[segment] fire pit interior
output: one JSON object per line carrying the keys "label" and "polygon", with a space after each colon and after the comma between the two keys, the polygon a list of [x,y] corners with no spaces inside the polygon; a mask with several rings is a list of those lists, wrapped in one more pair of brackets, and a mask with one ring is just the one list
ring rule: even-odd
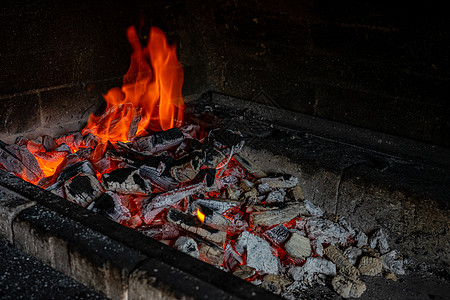
{"label": "fire pit interior", "polygon": [[[374,296],[373,278],[397,281],[398,276],[409,282],[411,272],[433,276],[433,285],[448,278],[448,201],[450,176],[448,108],[442,98],[442,88],[448,81],[446,54],[439,47],[448,37],[444,20],[422,16],[421,20],[400,18],[381,5],[348,1],[338,7],[332,1],[300,2],[251,1],[245,4],[218,0],[213,4],[177,1],[162,3],[140,1],[129,3],[84,3],[8,5],[3,12],[5,49],[1,56],[2,72],[0,168],[41,188],[34,187],[5,175],[2,181],[2,235],[8,241],[72,277],[98,289],[111,298],[168,297],[224,297],[247,298],[280,296],[297,300],[322,285],[315,295],[354,297]],[[117,253],[127,253],[123,263],[112,263],[121,275],[108,275],[115,279],[99,285],[96,280],[110,273],[58,262],[57,255],[89,266],[100,261],[105,271],[110,260],[84,254],[75,224],[72,233],[58,233],[44,242],[25,242],[33,236],[51,235],[43,224],[45,216],[57,214],[119,243]],[[153,264],[180,269],[177,278],[197,283],[173,287],[168,275],[147,267],[149,258]],[[66,254],[42,254],[45,248],[58,249],[56,239]],[[433,290],[426,293],[438,298],[445,290]],[[174,258],[164,257],[164,250]]]}

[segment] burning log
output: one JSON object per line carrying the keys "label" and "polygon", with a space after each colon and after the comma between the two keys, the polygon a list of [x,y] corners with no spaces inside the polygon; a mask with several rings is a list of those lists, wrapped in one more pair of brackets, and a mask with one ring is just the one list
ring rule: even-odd
{"label": "burning log", "polygon": [[300,215],[305,215],[306,211],[305,207],[303,203],[288,203],[284,208],[266,209],[262,211],[258,211],[250,213],[250,223],[255,226],[259,225],[260,226],[272,226],[287,222]]}
{"label": "burning log", "polygon": [[115,169],[112,172],[103,174],[102,179],[103,184],[107,190],[113,191],[124,194],[139,194],[144,195],[151,194],[151,183],[143,178],[139,175],[139,170],[132,168]]}
{"label": "burning log", "polygon": [[96,177],[90,174],[80,174],[68,180],[64,184],[64,191],[66,196],[68,200],[81,206],[86,208],[91,202],[98,198],[104,193],[104,189]]}
{"label": "burning log", "polygon": [[200,205],[204,207],[206,207],[214,211],[219,214],[223,214],[224,213],[228,210],[232,208],[236,207],[242,204],[242,202],[234,200],[222,199],[196,199],[192,204],[193,209],[190,210],[195,212],[195,208]]}
{"label": "burning log", "polygon": [[150,136],[142,137],[136,139],[133,143],[136,148],[142,153],[152,155],[172,148],[177,146],[184,140],[184,136],[182,132],[179,128],[176,127],[165,131],[161,131],[157,132]]}
{"label": "burning log", "polygon": [[129,127],[127,135],[127,139],[130,141],[134,138],[138,129],[138,126],[142,116],[142,108],[138,107],[133,107],[132,110],[132,120]]}
{"label": "burning log", "polygon": [[218,230],[207,225],[202,223],[197,217],[187,214],[175,209],[169,209],[166,217],[168,221],[174,223],[182,229],[186,231],[196,235],[205,240],[213,243],[220,247],[223,247],[226,237],[226,232]]}
{"label": "burning log", "polygon": [[200,183],[177,189],[167,192],[158,195],[152,198],[148,198],[144,200],[140,203],[141,214],[143,219],[146,224],[150,224],[157,215],[161,213],[164,209],[168,208],[176,204],[185,198],[196,193],[201,190],[205,187],[205,183]]}
{"label": "burning log", "polygon": [[229,222],[222,214],[217,213],[213,210],[207,207],[200,205],[199,204],[200,209],[198,211],[197,209],[197,214],[201,215],[203,219],[202,221],[204,224],[216,229],[226,232],[228,230]]}

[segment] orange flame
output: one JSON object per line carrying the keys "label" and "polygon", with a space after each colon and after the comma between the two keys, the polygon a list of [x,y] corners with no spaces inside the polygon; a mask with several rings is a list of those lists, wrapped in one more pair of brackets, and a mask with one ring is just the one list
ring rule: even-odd
{"label": "orange flame", "polygon": [[[83,130],[83,135],[90,132],[100,137],[103,142],[129,141],[134,135],[147,135],[148,130],[153,131],[166,130],[182,124],[184,105],[181,93],[183,81],[183,70],[177,59],[175,46],[168,45],[164,33],[156,27],[151,28],[148,45],[142,49],[135,27],[130,27],[127,31],[127,36],[133,50],[130,67],[124,78],[124,83],[121,89],[113,87],[104,97],[107,104],[105,112],[99,116],[91,115],[87,125]],[[137,123],[137,129],[129,127]],[[137,132],[132,132],[130,137],[130,130]]]}
{"label": "orange flame", "polygon": [[205,219],[205,214],[203,214],[198,208],[197,211],[197,216],[199,220],[203,223],[204,223]]}

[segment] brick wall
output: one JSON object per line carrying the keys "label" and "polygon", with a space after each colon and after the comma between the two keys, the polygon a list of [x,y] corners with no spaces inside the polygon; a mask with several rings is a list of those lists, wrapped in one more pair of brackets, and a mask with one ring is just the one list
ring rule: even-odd
{"label": "brick wall", "polygon": [[403,7],[384,6],[377,1],[341,1],[321,0],[317,1],[271,0],[227,1],[174,0],[166,1],[79,2],[50,5],[47,1],[40,4],[10,4],[3,7],[1,16],[3,45],[1,52],[0,134],[4,136],[77,121],[86,118],[101,102],[100,94],[121,83],[121,78],[128,68],[130,51],[125,35],[126,28],[133,24],[146,24],[138,30],[144,40],[150,25],[159,26],[167,33],[170,41],[177,43],[185,74],[184,95],[198,94],[210,89],[228,94],[362,127],[445,146],[450,146],[450,125],[446,89],[450,82],[449,65],[449,34],[447,17],[432,16],[432,10],[422,12],[420,16],[409,14]]}

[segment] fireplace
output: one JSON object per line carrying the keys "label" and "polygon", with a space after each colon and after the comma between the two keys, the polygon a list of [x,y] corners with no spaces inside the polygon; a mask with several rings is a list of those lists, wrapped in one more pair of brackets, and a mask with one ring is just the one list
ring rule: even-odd
{"label": "fireplace", "polygon": [[[190,109],[216,109],[227,127],[241,132],[247,137],[243,155],[267,172],[297,175],[306,197],[333,217],[343,216],[367,233],[380,227],[389,230],[391,245],[415,262],[422,262],[437,274],[448,269],[446,218],[448,210],[448,142],[449,124],[445,104],[441,100],[444,86],[448,81],[445,71],[446,60],[438,50],[440,41],[446,34],[442,20],[423,17],[419,23],[387,13],[386,8],[350,1],[342,8],[326,1],[278,4],[272,1],[239,4],[222,1],[211,4],[177,1],[163,4],[139,1],[130,3],[65,4],[61,7],[48,4],[17,6],[12,3],[2,17],[7,25],[6,46],[1,58],[4,68],[0,118],[1,140],[11,144],[19,135],[32,138],[45,134],[56,136],[83,127],[90,113],[104,109],[101,95],[114,86],[120,86],[129,64],[130,49],[125,36],[127,26],[136,25],[140,39],[146,40],[151,25],[157,25],[165,31],[170,42],[178,45],[178,53],[185,72],[183,91]],[[161,245],[72,205],[10,177],[5,177],[1,184],[14,200],[7,219],[14,224],[15,243],[52,266],[81,280],[86,277],[111,298],[149,286],[149,293],[166,293],[172,297],[200,297],[201,292],[210,297],[234,297],[239,298],[272,297],[263,291]],[[116,252],[127,256],[126,261],[117,261],[106,252],[98,255],[87,252],[89,240],[73,237],[60,228],[52,229],[55,237],[48,237],[48,228],[34,219],[43,214],[57,224],[62,217],[76,222],[74,232],[86,230],[106,241],[98,247],[118,247]],[[197,281],[198,285],[172,286],[170,276]],[[57,264],[58,259],[69,259],[79,265]],[[40,249],[54,249],[46,253]]]}

